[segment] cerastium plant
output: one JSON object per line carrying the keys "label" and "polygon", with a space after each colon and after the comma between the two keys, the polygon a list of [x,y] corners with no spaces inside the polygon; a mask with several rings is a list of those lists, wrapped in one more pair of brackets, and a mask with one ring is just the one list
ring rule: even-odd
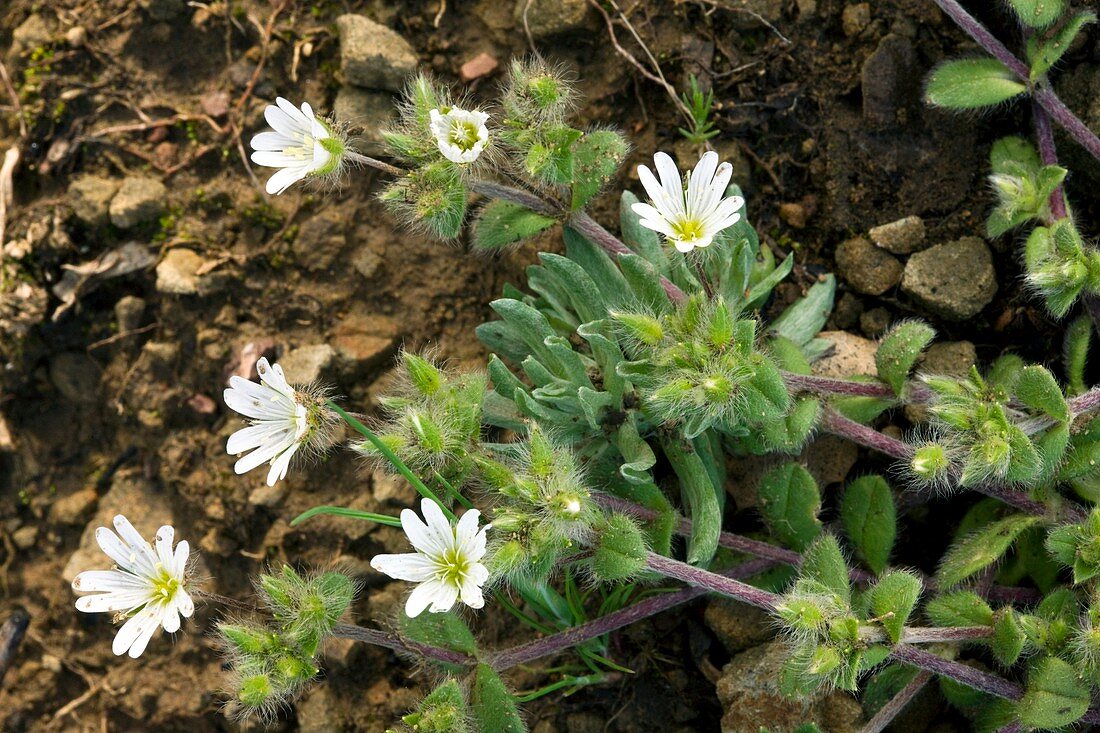
{"label": "cerastium plant", "polygon": [[[396,727],[407,732],[524,731],[520,701],[601,681],[625,670],[613,658],[608,633],[711,592],[765,609],[783,630],[791,649],[781,683],[793,695],[825,686],[863,691],[872,730],[879,730],[934,675],[947,698],[984,729],[1059,728],[1100,718],[1091,701],[1100,682],[1100,466],[1100,393],[1084,387],[1088,324],[1071,327],[1065,369],[1068,393],[1048,368],[1007,355],[961,378],[919,373],[921,356],[935,334],[916,320],[895,326],[878,344],[875,373],[842,380],[815,376],[810,365],[831,347],[818,335],[833,305],[834,279],[823,276],[777,316],[765,319],[760,311],[793,268],[793,255],[779,260],[753,229],[730,166],[707,152],[685,173],[663,152],[638,170],[646,200],[622,192],[617,236],[588,216],[584,209],[615,177],[630,147],[619,131],[575,127],[576,92],[557,68],[516,61],[496,105],[482,109],[422,76],[410,81],[395,126],[382,132],[395,165],[358,154],[333,123],[282,100],[266,114],[274,130],[256,135],[254,162],[279,168],[268,187],[276,191],[366,165],[391,176],[380,196],[401,224],[446,240],[465,231],[472,194],[481,198],[470,228],[474,248],[495,251],[560,226],[565,254],[541,252],[523,288],[508,286],[477,334],[491,353],[485,372],[457,373],[411,351],[399,357],[400,378],[369,426],[319,391],[289,385],[278,365],[260,361],[261,384],[234,379],[225,402],[253,422],[228,440],[240,473],[268,463],[268,482],[281,480],[294,457],[330,447],[340,419],[361,435],[350,448],[405,478],[424,498],[395,517],[339,507],[319,506],[294,521],[324,513],[401,527],[409,545],[371,561],[376,571],[415,584],[388,631],[343,623],[357,584],[339,571],[305,575],[289,567],[273,568],[256,582],[263,610],[200,593],[186,568],[187,548],[163,527],[154,550],[124,520],[99,540],[118,569],[79,576],[75,590],[107,592],[79,600],[79,609],[127,614],[115,648],[139,656],[158,626],[172,633],[191,612],[191,594],[232,604],[233,616],[217,625],[233,673],[227,694],[234,712],[269,716],[317,677],[326,638],[341,637],[390,648],[435,670],[437,685]],[[1055,200],[1064,172],[1014,139],[994,147],[995,184],[1001,195],[994,232],[1034,219],[1047,234],[1029,249],[1029,276],[1059,314],[1091,287],[1093,260]],[[865,474],[844,488],[834,534],[819,519],[823,497],[812,475],[795,460],[777,461],[758,483],[765,540],[724,530],[728,456],[797,455],[816,433],[833,433],[897,461],[891,477],[910,489],[903,503],[885,476]],[[984,62],[945,66],[933,74],[928,96],[940,104],[1032,92],[1042,107],[1052,103],[1043,79],[1058,49],[1087,19],[1027,14],[1034,68],[1022,82]],[[934,576],[890,565],[901,512],[953,490],[979,494]],[[507,650],[485,648],[458,610],[500,606],[542,635]],[[501,675],[509,669],[571,648],[576,658],[555,681],[525,696],[512,693]],[[905,405],[925,405],[930,425],[906,441],[870,427],[876,416]],[[963,647],[980,652],[987,665],[960,663]],[[1079,288],[1054,271],[1076,273],[1082,271]]]}

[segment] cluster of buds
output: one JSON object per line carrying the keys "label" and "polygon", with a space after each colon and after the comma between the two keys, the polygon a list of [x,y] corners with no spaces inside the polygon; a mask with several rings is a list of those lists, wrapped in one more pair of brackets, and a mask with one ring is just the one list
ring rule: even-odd
{"label": "cluster of buds", "polygon": [[322,643],[330,634],[352,601],[355,593],[355,584],[342,573],[329,572],[306,578],[288,566],[283,566],[279,571],[259,576],[258,590],[272,617],[272,623],[244,622],[218,624],[218,631],[233,670],[232,711],[243,718],[253,714],[267,720],[318,674],[316,658]]}
{"label": "cluster of buds", "polygon": [[[481,405],[486,389],[486,377],[479,373],[448,374],[427,359],[408,352],[402,352],[396,372],[400,376],[392,395],[380,399],[385,417],[376,430],[380,439],[413,471],[430,476],[435,472],[450,480],[459,481],[471,471],[471,454],[478,449],[481,427]],[[377,448],[367,440],[352,445],[354,449],[367,456],[378,457]]]}
{"label": "cluster of buds", "polygon": [[620,371],[642,389],[642,409],[658,423],[683,424],[685,436],[692,439],[712,426],[731,431],[743,426],[785,425],[792,400],[781,374],[773,360],[756,348],[757,322],[751,318],[741,318],[719,297],[708,299],[695,294],[675,311],[658,316],[634,312],[616,311],[611,314],[633,346],[633,353],[641,360],[621,365]]}

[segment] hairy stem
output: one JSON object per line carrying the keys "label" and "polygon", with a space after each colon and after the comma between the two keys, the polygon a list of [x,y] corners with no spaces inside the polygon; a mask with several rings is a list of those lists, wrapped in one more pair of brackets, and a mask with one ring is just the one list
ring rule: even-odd
{"label": "hairy stem", "polygon": [[781,596],[735,580],[649,551],[646,555],[646,567],[664,576],[677,579],[694,586],[721,594],[749,604],[770,612],[774,610]]}
{"label": "hairy stem", "polygon": [[[633,254],[633,251],[584,211],[573,212],[564,222],[612,255]],[[672,302],[677,303],[683,302],[686,298],[685,293],[674,283],[665,277],[661,276],[661,285]]]}
{"label": "hairy stem", "polygon": [[974,17],[967,12],[957,0],[933,0],[936,4],[984,49],[1002,63],[1028,86],[1033,99],[1040,106],[1064,129],[1096,159],[1100,161],[1100,138],[1070,111],[1047,83],[1033,84],[1030,78],[1030,69]]}
{"label": "hairy stem", "polygon": [[[1049,114],[1034,99],[1032,106],[1039,152],[1043,165],[1059,165]],[[1063,187],[1060,183],[1051,194],[1049,202],[1052,220],[1056,221],[1066,217],[1067,210]]]}
{"label": "hairy stem", "polygon": [[387,648],[400,653],[416,655],[439,662],[460,666],[471,666],[477,663],[476,659],[464,653],[420,643],[378,630],[365,628],[348,624],[339,624],[333,628],[333,636],[352,640]]}
{"label": "hairy stem", "polygon": [[[508,649],[493,653],[490,657],[490,665],[501,671],[551,655],[688,602],[706,594],[705,588],[689,587],[678,591],[659,594],[581,625]],[[751,577],[775,565],[773,561],[758,559],[743,564],[723,573],[722,577],[733,578]]]}
{"label": "hairy stem", "polygon": [[834,409],[827,407],[822,412],[821,428],[827,432],[850,440],[855,443],[872,449],[899,460],[908,460],[912,457],[914,450],[912,446],[902,441],[884,434],[870,427],[857,422],[846,417]]}

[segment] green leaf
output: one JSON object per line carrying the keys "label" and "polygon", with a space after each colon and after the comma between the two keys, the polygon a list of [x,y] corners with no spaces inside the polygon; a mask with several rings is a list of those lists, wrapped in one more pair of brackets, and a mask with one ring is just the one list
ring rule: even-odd
{"label": "green leaf", "polygon": [[1086,26],[1096,21],[1097,15],[1091,11],[1086,11],[1077,14],[1048,37],[1044,39],[1037,34],[1030,37],[1027,44],[1027,57],[1031,65],[1031,77],[1034,81],[1048,72],[1061,58],[1068,49],[1079,32]]}
{"label": "green leaf", "polygon": [[851,604],[851,591],[847,566],[835,537],[829,534],[822,534],[804,554],[801,570],[801,577],[814,581],[835,593],[845,605]]}
{"label": "green leaf", "polygon": [[1070,417],[1069,409],[1061,388],[1051,373],[1041,366],[1034,365],[1023,368],[1020,373],[1016,385],[1016,396],[1024,405],[1044,413],[1052,418],[1061,422],[1067,422]]}
{"label": "green leaf", "polygon": [[1020,721],[1026,726],[1041,729],[1058,728],[1072,724],[1083,716],[1088,709],[1090,702],[1089,688],[1079,677],[1076,670],[1068,663],[1055,657],[1043,657],[1033,668],[1028,676],[1025,694],[1018,704],[1017,709]]}
{"label": "green leaf", "polygon": [[772,470],[762,478],[758,490],[761,512],[770,530],[787,545],[801,552],[821,533],[821,523],[817,517],[821,504],[820,494],[815,480],[804,468],[794,463],[787,463]]}
{"label": "green leaf", "polygon": [[953,545],[946,555],[937,576],[938,581],[943,588],[955,585],[997,561],[1006,553],[1020,533],[1039,522],[1040,517],[1025,515],[1012,515],[981,528]]}
{"label": "green leaf", "polygon": [[470,704],[480,733],[524,733],[528,730],[520,715],[515,697],[507,689],[497,673],[487,664],[482,663],[477,666],[470,692]]}
{"label": "green leaf", "polygon": [[1007,0],[1013,9],[1024,24],[1033,28],[1040,29],[1045,28],[1053,23],[1061,16],[1065,9],[1064,0]]}
{"label": "green leaf", "polygon": [[924,611],[934,624],[945,627],[966,626],[988,626],[994,623],[994,612],[985,600],[972,591],[958,591],[940,596],[928,602]]}
{"label": "green leaf", "polygon": [[923,322],[910,321],[901,324],[892,329],[881,341],[875,355],[875,360],[878,376],[890,386],[900,396],[911,371],[918,358],[935,336],[935,330]]}
{"label": "green leaf", "polygon": [[323,515],[332,515],[374,522],[394,527],[401,527],[401,522],[399,518],[348,508],[323,505],[313,507],[294,518],[289,524],[293,527],[316,516]]}
{"label": "green leaf", "polygon": [[1007,666],[1014,665],[1024,648],[1027,638],[1020,626],[1016,612],[1009,606],[996,612],[993,627],[993,634],[990,640],[991,650],[998,661]]}
{"label": "green leaf", "polygon": [[588,133],[573,146],[572,194],[571,209],[575,211],[584,207],[608,182],[625,159],[629,145],[621,134],[612,130],[597,130]]}
{"label": "green leaf", "polygon": [[847,488],[841,503],[841,516],[846,534],[860,557],[876,574],[880,574],[887,564],[896,536],[896,513],[893,494],[887,482],[880,476],[871,475],[857,479]]}
{"label": "green leaf", "polygon": [[804,348],[820,331],[832,311],[836,285],[835,277],[830,274],[810,288],[806,295],[791,305],[768,326],[770,332],[786,338]]}
{"label": "green leaf", "polygon": [[722,521],[722,509],[717,492],[725,490],[722,486],[715,486],[702,458],[696,451],[691,442],[674,436],[661,441],[662,447],[680,482],[681,496],[692,521],[692,530],[688,540],[687,562],[696,565],[704,565],[710,562],[717,550]]}
{"label": "green leaf", "polygon": [[922,589],[921,581],[914,575],[901,571],[894,571],[882,577],[869,591],[870,612],[881,624],[892,642],[898,643],[903,629],[914,609]]}
{"label": "green leaf", "polygon": [[1026,86],[1018,80],[1012,72],[1000,62],[992,58],[976,58],[951,61],[942,64],[930,73],[925,91],[926,103],[955,110],[975,109],[1000,104],[1027,91]]}
{"label": "green leaf", "polygon": [[482,249],[497,249],[532,237],[556,223],[554,219],[544,216],[512,202],[501,200],[496,200],[489,203],[482,209],[474,228],[473,239],[475,247]]}
{"label": "green leaf", "polygon": [[[453,612],[444,613],[423,613],[412,619],[404,613],[399,614],[399,620],[402,636],[416,642],[461,652],[474,657],[477,653],[476,639],[463,620]],[[458,665],[442,665],[452,667],[461,672],[464,668]]]}
{"label": "green leaf", "polygon": [[620,227],[624,243],[634,251],[644,257],[657,267],[663,273],[667,274],[668,268],[667,256],[661,244],[659,235],[653,230],[641,225],[639,215],[634,212],[632,206],[640,201],[631,191],[624,190],[621,197],[620,206]]}
{"label": "green leaf", "polygon": [[990,162],[993,173],[1004,174],[1015,174],[1021,170],[1036,173],[1043,166],[1038,152],[1032,143],[1019,136],[1009,136],[996,140],[990,150]]}
{"label": "green leaf", "polygon": [[1077,318],[1067,327],[1063,350],[1068,387],[1071,394],[1081,394],[1087,390],[1085,379],[1085,370],[1090,343],[1093,330],[1091,319],[1085,314]]}

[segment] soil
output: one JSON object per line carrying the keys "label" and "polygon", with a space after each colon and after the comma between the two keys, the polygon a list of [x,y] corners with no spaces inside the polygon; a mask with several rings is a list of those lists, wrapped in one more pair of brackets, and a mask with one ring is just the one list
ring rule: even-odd
{"label": "soil", "polygon": [[[251,577],[272,563],[342,567],[363,576],[365,586],[351,614],[360,621],[386,617],[403,592],[368,571],[366,560],[397,545],[396,533],[321,520],[291,529],[286,521],[315,504],[378,506],[379,476],[344,452],[288,477],[285,493],[263,493],[261,472],[236,477],[223,445],[240,422],[219,399],[226,376],[261,353],[295,360],[369,414],[398,348],[431,349],[457,368],[480,368],[487,354],[472,335],[506,282],[519,285],[537,250],[560,247],[556,233],[492,258],[399,229],[375,200],[379,177],[357,172],[338,190],[265,197],[242,162],[233,119],[244,142],[262,127],[262,108],[278,94],[330,110],[341,84],[335,17],[361,12],[401,33],[436,77],[458,84],[461,65],[486,52],[501,62],[498,70],[469,84],[474,98],[490,99],[506,60],[532,50],[512,0],[472,0],[441,5],[436,1],[291,0],[271,28],[271,45],[261,42],[274,5],[255,0],[187,4],[173,0],[8,0],[0,10],[0,53],[20,101],[27,132],[0,84],[0,150],[21,147],[6,235],[0,292],[0,620],[20,606],[30,612],[31,628],[0,688],[1,730],[258,730],[228,720],[222,712],[220,659],[208,634],[219,612],[207,606],[172,642],[160,636],[138,662],[110,655],[111,621],[77,613],[64,571],[95,513],[135,482],[201,550],[209,591],[248,600]],[[982,119],[955,117],[920,104],[921,78],[937,61],[972,49],[929,0],[885,0],[851,6],[837,0],[619,1],[638,33],[677,90],[695,73],[719,100],[717,150],[738,165],[752,220],[776,253],[796,252],[797,269],[769,309],[774,313],[834,266],[837,244],[908,215],[923,217],[930,245],[981,233],[990,199],[984,179],[989,144],[1000,134],[1027,131],[1027,109],[1005,109]],[[703,602],[612,637],[616,661],[636,672],[566,697],[554,693],[525,706],[533,731],[712,731],[722,716],[714,681],[729,656],[705,623]],[[586,101],[577,114],[582,125],[615,125],[629,133],[636,150],[617,183],[640,191],[634,169],[658,148],[684,150],[679,120],[663,91],[616,51],[600,15],[589,7],[579,28],[534,39],[538,52],[573,69]],[[276,729],[382,731],[413,705],[430,677],[379,650],[333,646],[321,683],[283,715]],[[992,242],[999,289],[991,304],[963,323],[930,318],[946,341],[970,340],[985,360],[1007,347],[1041,361],[1059,351],[1060,328],[1021,287],[1014,245]],[[81,176],[158,179],[168,188],[155,219],[129,229],[77,219],[69,186]],[[66,301],[53,290],[68,269],[95,261],[133,241],[160,260],[192,261],[203,286],[169,285],[167,272],[147,265],[86,281]],[[895,287],[874,298],[840,283],[844,304],[828,327],[862,333],[859,323],[928,315]],[[1097,31],[1067,58],[1079,104],[1086,105]],[[490,643],[526,637],[501,613],[489,611],[476,619]],[[900,560],[930,569],[940,546],[935,539]],[[534,689],[550,678],[536,670],[509,678],[518,689]],[[617,197],[605,195],[594,211],[613,228]],[[984,11],[982,18],[1004,34],[1009,18]],[[617,37],[638,58],[646,57],[621,25]],[[925,516],[908,517],[906,532],[920,537]],[[1074,157],[1083,182],[1098,171]],[[318,347],[326,343],[342,349],[337,359]],[[408,501],[398,488],[390,503]]]}

